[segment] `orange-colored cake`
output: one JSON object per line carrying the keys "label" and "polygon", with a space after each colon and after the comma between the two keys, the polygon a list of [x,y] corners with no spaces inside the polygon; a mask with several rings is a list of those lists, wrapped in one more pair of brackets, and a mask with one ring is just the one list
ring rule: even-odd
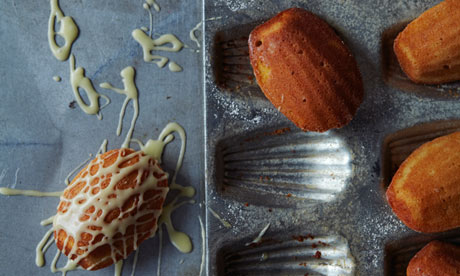
{"label": "orange-colored cake", "polygon": [[398,218],[413,230],[421,232],[439,232],[458,227],[460,226],[460,131],[455,133],[437,138],[421,146],[412,153],[401,165],[395,174],[389,187],[386,193],[389,204]]}
{"label": "orange-colored cake", "polygon": [[460,80],[460,1],[456,0],[445,0],[425,12],[407,26],[396,38],[394,44],[394,51],[403,70],[411,80],[417,83],[436,84]]}
{"label": "orange-colored cake", "polygon": [[460,247],[452,245],[451,244],[438,241],[432,241],[419,251],[411,260],[407,269],[407,276],[437,276],[460,275]]}
{"label": "orange-colored cake", "polygon": [[161,169],[156,161],[142,152],[129,149],[116,149],[98,156],[83,169],[78,174],[64,191],[59,203],[57,213],[53,221],[54,235],[57,246],[64,254],[84,268],[90,270],[95,270],[103,268],[125,258],[145,240],[155,234],[158,219],[162,211],[162,206],[168,191],[168,175]]}
{"label": "orange-colored cake", "polygon": [[363,86],[361,76],[355,60],[344,43],[327,23],[312,13],[299,8],[291,8],[280,13],[265,23],[255,28],[251,33],[249,39],[250,60],[258,84],[266,96],[277,109],[304,131],[314,131],[323,132],[333,128],[340,128],[350,122],[362,101],[363,95]]}

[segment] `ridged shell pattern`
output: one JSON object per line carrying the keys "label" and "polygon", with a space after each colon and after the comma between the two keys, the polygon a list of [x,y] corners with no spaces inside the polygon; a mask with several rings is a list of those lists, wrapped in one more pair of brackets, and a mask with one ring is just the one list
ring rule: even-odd
{"label": "ridged shell pattern", "polygon": [[255,82],[255,78],[250,64],[247,37],[242,37],[237,39],[232,39],[220,42],[216,42],[216,54],[220,57],[219,64],[216,69],[218,70],[217,75],[218,80],[217,81],[220,86],[226,89],[233,90],[242,88],[246,86],[252,86],[256,87]]}
{"label": "ridged shell pattern", "polygon": [[254,194],[253,200],[261,204],[274,204],[265,196],[276,197],[282,200],[292,200],[299,199],[314,202],[327,202],[332,200],[344,189],[352,175],[351,154],[344,142],[332,133],[307,133],[297,130],[293,131],[289,128],[282,128],[269,132],[260,132],[251,136],[247,136],[225,140],[220,145],[219,153],[222,164],[223,176],[221,180],[223,185],[223,190],[227,192],[232,188],[240,194]]}
{"label": "ridged shell pattern", "polygon": [[254,247],[246,247],[223,255],[223,267],[224,275],[228,276],[237,275],[332,275],[354,275],[355,265],[355,261],[351,253],[346,239],[340,236],[325,236],[315,237],[311,235],[304,236],[294,236],[284,241],[270,241]]}

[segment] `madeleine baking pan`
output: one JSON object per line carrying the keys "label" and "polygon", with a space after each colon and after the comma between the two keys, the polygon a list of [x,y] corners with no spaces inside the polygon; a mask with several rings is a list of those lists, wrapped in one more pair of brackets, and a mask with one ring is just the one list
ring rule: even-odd
{"label": "madeleine baking pan", "polygon": [[[401,70],[392,50],[393,39],[406,24],[440,1],[363,1],[353,0],[331,1],[205,1],[205,112],[206,130],[205,134],[206,204],[214,213],[207,212],[208,275],[404,275],[408,261],[427,242],[434,239],[458,241],[459,230],[427,235],[415,232],[406,227],[392,212],[386,201],[385,192],[394,173],[403,160],[419,145],[434,138],[460,129],[458,117],[460,85],[456,83],[437,86],[416,85],[409,81]],[[300,7],[315,13],[330,24],[350,48],[357,61],[364,81],[365,95],[363,102],[350,125],[323,133],[301,132],[268,101],[255,83],[248,57],[247,38],[254,27],[289,7]],[[253,240],[262,234],[262,239]]]}

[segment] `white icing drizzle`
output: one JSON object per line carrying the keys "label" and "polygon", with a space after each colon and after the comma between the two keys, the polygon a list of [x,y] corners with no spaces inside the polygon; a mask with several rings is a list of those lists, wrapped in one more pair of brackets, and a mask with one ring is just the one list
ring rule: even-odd
{"label": "white icing drizzle", "polygon": [[[70,58],[70,80],[73,92],[76,100],[79,106],[86,114],[93,115],[97,115],[98,119],[103,119],[99,111],[110,103],[110,99],[106,96],[98,93],[95,89],[90,79],[85,76],[85,70],[81,67],[75,68],[75,58],[73,53]],[[85,103],[81,96],[79,92],[79,88],[84,89],[89,100],[89,104]],[[105,98],[106,102],[103,106],[99,107],[99,97]]]}
{"label": "white icing drizzle", "polygon": [[[169,141],[168,143],[173,140],[168,140],[172,137],[170,135],[176,131],[179,135],[181,139],[181,146],[179,155],[178,160],[176,164],[175,172],[172,179],[172,188],[174,188],[178,187],[176,182],[177,174],[181,167],[183,163],[184,153],[185,155],[186,141],[186,137],[185,130],[178,124],[174,122],[167,124],[160,134],[158,140],[161,141],[165,141],[165,142]],[[146,154],[148,154],[148,152],[156,152],[154,151],[153,151],[148,148],[149,145],[148,142],[144,148],[147,150]],[[161,160],[161,154],[159,159],[156,160]]]}
{"label": "white icing drizzle", "polygon": [[232,226],[231,224],[222,218],[221,217],[219,214],[209,207],[207,209],[210,211],[213,216],[221,222],[223,226],[227,228],[231,228]]}
{"label": "white icing drizzle", "polygon": [[202,21],[200,21],[194,28],[190,30],[189,35],[190,39],[196,43],[198,48],[202,47],[201,46],[198,39],[197,38],[195,34],[195,31],[198,31],[202,24]]}
{"label": "white icing drizzle", "polygon": [[33,190],[23,190],[7,188],[0,188],[0,194],[11,196],[21,195],[25,196],[44,197],[59,197],[62,193],[62,191],[56,192],[44,192]]}
{"label": "white icing drizzle", "polygon": [[[140,44],[143,50],[143,57],[145,62],[152,62],[156,64],[159,68],[163,68],[165,66],[169,59],[165,57],[157,55],[153,55],[151,52],[155,50],[162,51],[177,52],[181,50],[184,45],[177,37],[172,34],[165,34],[156,39],[153,39],[140,29],[135,29],[132,33],[133,38]],[[165,46],[161,46],[167,44],[171,44],[171,47]]]}
{"label": "white icing drizzle", "polygon": [[174,183],[171,184],[170,188],[173,190],[178,190],[180,191],[179,196],[182,196],[190,198],[194,196],[195,194],[195,188],[191,186],[183,186],[174,182]]}
{"label": "white icing drizzle", "polygon": [[137,264],[139,252],[140,248],[139,247],[136,251],[135,249],[135,252],[132,268],[131,276],[134,276],[135,274],[135,272]]}
{"label": "white icing drizzle", "polygon": [[245,244],[245,246],[248,246],[252,244],[258,244],[261,240],[263,236],[266,232],[270,226],[270,223],[268,223],[261,231],[257,237],[252,241],[248,243]]}
{"label": "white icing drizzle", "polygon": [[176,204],[176,202],[179,197],[180,196],[176,196],[172,202],[167,205],[163,207],[163,212],[159,220],[158,225],[164,224],[166,227],[170,241],[180,252],[185,253],[190,253],[193,248],[192,243],[190,237],[186,234],[182,232],[175,230],[171,220],[171,216],[172,212],[183,205],[187,203],[191,203],[192,204],[196,202],[192,200],[187,201],[183,201]]}
{"label": "white icing drizzle", "polygon": [[162,153],[165,145],[171,142],[174,137],[172,133],[177,132],[181,138],[181,147],[174,174],[171,181],[170,188],[175,190],[179,190],[180,192],[168,205],[164,206],[162,214],[158,222],[159,228],[163,223],[166,227],[171,243],[180,251],[184,253],[189,253],[192,249],[192,245],[190,237],[184,233],[175,230],[171,220],[171,213],[176,209],[186,203],[194,203],[194,201],[185,201],[175,204],[180,197],[193,197],[195,194],[195,189],[191,186],[187,186],[185,187],[176,183],[177,174],[182,166],[186,144],[186,137],[185,130],[179,125],[173,122],[168,124],[161,132],[157,140],[148,140],[145,146],[137,139],[133,139],[133,142],[138,143],[142,151],[158,160],[161,160]]}
{"label": "white icing drizzle", "polygon": [[69,186],[70,182],[69,180],[71,176],[86,165],[92,158],[92,154],[91,153],[87,159],[81,163],[71,171],[69,173],[66,177],[64,181],[67,186],[68,184]]}
{"label": "white icing drizzle", "polygon": [[182,165],[185,152],[186,142],[186,137],[185,130],[178,124],[174,122],[167,124],[160,134],[157,140],[149,139],[145,145],[141,144],[143,143],[137,139],[132,139],[132,141],[137,143],[143,152],[156,160],[161,164],[161,159],[164,148],[167,144],[173,141],[174,137],[171,133],[177,132],[181,139],[181,147],[178,159],[172,181],[172,185],[174,186],[177,175],[177,173],[180,169]]}
{"label": "white icing drizzle", "polygon": [[134,80],[135,76],[135,71],[133,67],[129,66],[122,70],[120,74],[122,78],[122,80],[124,87],[123,89],[115,88],[111,84],[106,82],[101,84],[100,83],[100,87],[114,91],[118,93],[126,96],[119,115],[119,121],[116,134],[119,136],[122,130],[122,123],[126,108],[127,105],[132,99],[134,112],[130,128],[127,133],[125,140],[121,147],[123,148],[127,148],[132,137],[133,132],[135,124],[139,114],[138,91]]}
{"label": "white icing drizzle", "polygon": [[[72,45],[78,35],[79,31],[77,26],[71,16],[65,16],[59,6],[58,0],[50,0],[51,11],[49,19],[48,30],[48,35],[49,45],[52,52],[55,57],[59,60],[63,61],[68,59]],[[64,46],[59,46],[56,42],[56,36],[61,36],[65,41]],[[60,24],[59,32],[56,32],[55,27],[56,22]]]}
{"label": "white icing drizzle", "polygon": [[168,67],[171,72],[181,72],[183,70],[182,67],[175,62],[174,61],[170,61],[172,62],[169,62]]}
{"label": "white icing drizzle", "polygon": [[106,152],[107,151],[107,147],[108,141],[107,139],[104,139],[100,147],[97,152],[97,154],[101,154]]}
{"label": "white icing drizzle", "polygon": [[38,267],[42,267],[44,264],[45,263],[44,258],[44,254],[48,248],[47,246],[45,249],[45,245],[48,241],[53,233],[53,228],[50,228],[45,234],[41,240],[38,244],[36,248],[36,261],[35,259],[36,264]]}
{"label": "white icing drizzle", "polygon": [[155,0],[146,0],[146,4],[150,5],[148,6],[153,6],[156,11],[158,12],[160,11],[160,7],[156,2]]}
{"label": "white icing drizzle", "polygon": [[61,81],[61,77],[59,76],[53,76],[53,80],[57,82],[60,82]]}
{"label": "white icing drizzle", "polygon": [[49,239],[49,240],[45,246],[44,246],[43,250],[43,254],[47,251],[52,244],[54,244],[54,239]]}
{"label": "white icing drizzle", "polygon": [[[149,14],[149,21],[150,25],[148,26],[150,26],[149,31],[149,37],[152,37],[153,21],[153,15],[150,9],[150,8],[149,4],[145,3],[144,2],[143,7]],[[143,30],[145,29],[140,28]]]}
{"label": "white icing drizzle", "polygon": [[143,152],[151,156],[161,164],[161,159],[163,151],[165,146],[174,139],[174,135],[168,135],[164,141],[158,140],[153,140],[149,139],[145,146],[144,146],[140,140],[134,138],[130,141],[137,143]]}
{"label": "white icing drizzle", "polygon": [[200,216],[198,216],[199,221],[200,225],[202,242],[202,252],[200,268],[199,276],[201,276],[204,270],[205,262],[206,249],[205,232],[204,226],[202,220]]}
{"label": "white icing drizzle", "polygon": [[50,217],[41,221],[40,224],[40,225],[45,226],[49,225],[53,223],[54,217],[56,215],[54,215]]}
{"label": "white icing drizzle", "polygon": [[115,270],[114,275],[117,276],[121,276],[123,265],[123,260],[119,260],[115,265]]}
{"label": "white icing drizzle", "polygon": [[65,276],[68,271],[71,271],[76,269],[78,265],[77,263],[72,261],[69,258],[65,266],[61,268],[57,268],[57,263],[61,254],[61,251],[57,250],[56,254],[50,266],[51,272],[53,273],[62,272],[62,276]]}

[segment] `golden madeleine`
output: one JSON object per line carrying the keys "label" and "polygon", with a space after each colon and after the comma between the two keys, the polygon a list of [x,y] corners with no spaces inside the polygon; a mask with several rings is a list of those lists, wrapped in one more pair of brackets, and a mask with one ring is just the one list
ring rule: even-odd
{"label": "golden madeleine", "polygon": [[356,61],[344,43],[327,23],[312,13],[299,8],[291,8],[280,13],[268,21],[256,27],[251,33],[249,39],[249,45],[250,59],[257,82],[265,95],[277,109],[304,131],[314,131],[323,132],[333,128],[340,128],[350,122],[362,101],[363,97],[363,86],[361,76]]}
{"label": "golden madeleine", "polygon": [[386,193],[387,198],[390,205],[394,212],[402,222],[415,231],[424,232],[439,232],[455,228],[460,226],[460,131],[455,133],[440,137],[424,144],[414,151],[401,165],[395,174]]}
{"label": "golden madeleine", "polygon": [[458,275],[460,274],[460,247],[448,243],[437,241],[432,241],[419,251],[411,260],[407,268],[407,276],[435,276]]}
{"label": "golden madeleine", "polygon": [[438,84],[460,80],[460,1],[456,0],[446,0],[426,11],[408,25],[397,37],[394,42],[394,50],[402,69],[412,81],[417,83],[434,84]]}
{"label": "golden madeleine", "polygon": [[59,203],[57,213],[53,222],[55,240],[58,248],[71,259],[87,270],[95,270],[103,268],[125,258],[145,240],[155,234],[158,219],[161,214],[164,200],[168,191],[168,175],[159,166],[157,161],[141,152],[130,149],[116,149],[98,156],[83,168],[64,191]]}

